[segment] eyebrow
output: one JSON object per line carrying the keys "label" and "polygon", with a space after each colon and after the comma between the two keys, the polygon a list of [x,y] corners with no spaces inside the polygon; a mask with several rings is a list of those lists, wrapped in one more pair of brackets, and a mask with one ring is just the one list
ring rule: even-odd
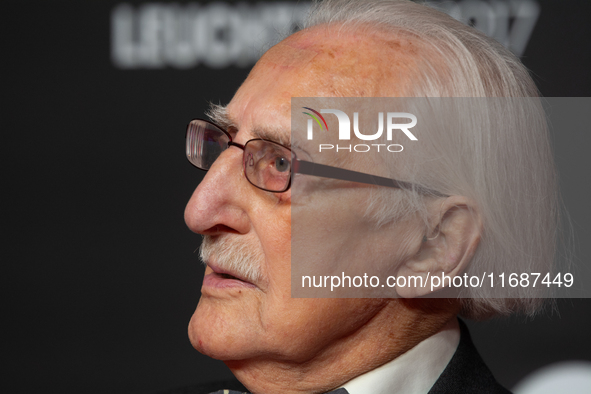
{"label": "eyebrow", "polygon": [[283,133],[281,129],[262,129],[256,128],[251,131],[253,135],[257,138],[261,138],[261,139],[279,143],[285,147],[291,149],[291,135],[288,134],[286,138],[284,131]]}
{"label": "eyebrow", "polygon": [[[291,149],[291,133],[285,133],[285,130],[277,127],[266,127],[264,128],[255,128],[249,132],[254,136],[254,137],[278,143],[286,147]],[[232,119],[227,110],[226,106],[210,103],[210,108],[206,113],[212,122],[223,128],[223,129],[228,131],[232,129],[238,130],[238,126]]]}
{"label": "eyebrow", "polygon": [[236,126],[229,116],[226,108],[228,107],[213,103],[210,103],[210,107],[205,114],[212,122],[221,127],[225,130],[227,130],[232,127],[237,128]]}

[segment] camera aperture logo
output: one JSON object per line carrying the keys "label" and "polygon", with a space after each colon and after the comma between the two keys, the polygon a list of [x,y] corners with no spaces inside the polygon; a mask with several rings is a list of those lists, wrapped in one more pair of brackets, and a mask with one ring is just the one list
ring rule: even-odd
{"label": "camera aperture logo", "polygon": [[[384,117],[386,120],[386,137],[387,141],[391,141],[395,130],[402,131],[406,137],[413,141],[417,141],[416,137],[409,129],[417,125],[417,117],[411,113],[399,112],[387,112],[385,117],[383,112],[378,112],[378,130],[373,134],[362,134],[359,128],[359,112],[353,112],[353,132],[358,139],[365,141],[374,141],[382,137],[384,130]],[[335,109],[323,109],[317,111],[309,107],[301,107],[311,112],[302,112],[310,117],[307,122],[307,140],[313,140],[314,132],[314,123],[318,124],[320,130],[328,132],[328,126],[326,121],[322,114],[332,114],[336,116],[339,124],[339,141],[344,141],[351,140],[351,122],[349,116],[343,111]],[[348,145],[344,144],[328,144],[324,143],[319,145],[319,152],[328,151],[366,152],[373,151],[386,151],[394,153],[402,152],[404,148],[401,144],[379,144],[377,143]],[[407,123],[398,123],[398,119],[406,119]]]}

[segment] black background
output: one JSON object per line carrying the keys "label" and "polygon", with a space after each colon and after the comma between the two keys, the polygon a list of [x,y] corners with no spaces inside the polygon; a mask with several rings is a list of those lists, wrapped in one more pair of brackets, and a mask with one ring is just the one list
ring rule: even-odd
{"label": "black background", "polygon": [[[189,119],[202,116],[209,100],[227,103],[249,70],[231,67],[217,71],[200,66],[192,69],[126,70],[116,69],[110,61],[110,12],[119,1],[6,1],[2,3],[2,144],[2,236],[3,350],[2,392],[121,393],[151,392],[232,376],[225,366],[194,351],[187,338],[186,327],[199,297],[203,270],[195,252],[201,238],[184,227],[183,208],[203,174],[189,165],[184,156],[184,130]],[[557,360],[591,359],[591,300],[559,300],[557,312],[532,319],[516,318],[471,324],[476,343],[498,379],[509,388],[530,371]],[[591,51],[589,46],[591,1],[540,1],[542,12],[523,58],[545,96],[591,96]],[[591,146],[589,134],[582,132],[554,136],[566,204],[586,207],[590,192],[587,152]],[[587,265],[590,210],[578,208],[573,220],[578,242],[579,261]]]}

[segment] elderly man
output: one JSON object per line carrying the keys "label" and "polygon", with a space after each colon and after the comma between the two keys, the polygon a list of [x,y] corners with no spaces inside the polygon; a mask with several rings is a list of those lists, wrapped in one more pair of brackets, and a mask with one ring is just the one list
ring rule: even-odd
{"label": "elderly man", "polygon": [[[467,331],[457,316],[480,318],[522,310],[530,313],[538,304],[530,299],[424,298],[425,293],[398,293],[404,298],[291,298],[292,190],[308,175],[296,174],[290,153],[291,97],[528,97],[538,95],[532,80],[516,58],[489,38],[435,10],[405,0],[397,1],[327,1],[314,10],[306,27],[265,52],[226,108],[216,107],[211,111],[212,122],[192,121],[187,132],[187,155],[194,165],[208,171],[189,202],[184,217],[191,230],[203,235],[202,258],[207,267],[200,300],[189,326],[190,341],[199,352],[224,361],[239,381],[252,393],[454,393],[467,392],[506,393],[487,369],[471,343]],[[505,139],[503,144],[485,143],[478,129],[469,138],[482,144],[474,151],[441,141],[457,139],[452,129],[437,144],[450,159],[448,164],[423,167],[427,175],[414,172],[389,174],[393,178],[421,186],[402,189],[385,188],[372,203],[373,214],[356,202],[356,193],[382,188],[343,180],[339,199],[322,212],[340,223],[326,239],[353,245],[359,236],[383,245],[369,257],[385,260],[402,270],[440,272],[457,276],[474,266],[525,258],[514,251],[539,249],[533,259],[552,252],[554,177],[546,136]],[[268,151],[281,152],[258,168],[250,168],[248,162]],[[392,206],[403,207],[394,215],[378,207],[388,201],[398,201]],[[518,160],[524,171],[513,170],[508,160]],[[380,213],[390,218],[372,227]],[[358,162],[357,171],[372,173]],[[520,234],[524,244],[511,244]],[[540,231],[526,231],[548,226],[549,231]],[[498,130],[500,140],[508,137]]]}

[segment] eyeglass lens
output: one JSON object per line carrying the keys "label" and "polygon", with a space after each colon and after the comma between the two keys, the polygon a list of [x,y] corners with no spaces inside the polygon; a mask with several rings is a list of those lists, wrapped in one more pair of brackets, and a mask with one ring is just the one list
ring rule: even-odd
{"label": "eyeglass lens", "polygon": [[188,127],[186,139],[186,151],[187,157],[192,164],[201,169],[205,170],[209,170],[215,161],[225,149],[227,149],[230,138],[225,132],[214,125],[205,121],[193,120]]}
{"label": "eyeglass lens", "polygon": [[290,182],[291,168],[291,152],[284,147],[270,141],[260,140],[251,140],[245,145],[244,162],[244,169],[247,179],[254,185],[265,190],[272,191],[282,191],[286,190]]}
{"label": "eyeglass lens", "polygon": [[[247,142],[244,147],[243,160],[244,173],[248,181],[255,186],[264,190],[275,192],[283,192],[289,188],[291,172],[291,151],[275,142],[258,139],[254,139]],[[204,170],[209,170],[215,161],[228,146],[231,140],[229,135],[213,124],[202,120],[194,120],[188,125],[186,140],[186,152],[188,160],[195,166]]]}

